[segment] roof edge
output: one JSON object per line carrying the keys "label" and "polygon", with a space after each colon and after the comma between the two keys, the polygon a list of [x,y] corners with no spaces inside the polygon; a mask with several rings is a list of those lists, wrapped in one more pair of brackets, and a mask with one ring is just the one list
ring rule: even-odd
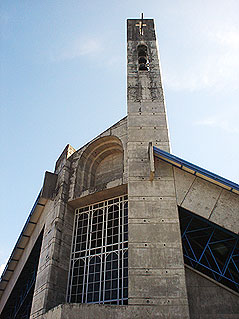
{"label": "roof edge", "polygon": [[181,169],[186,171],[187,172],[207,180],[224,188],[237,194],[239,194],[239,186],[238,184],[231,181],[220,176],[200,167],[182,159],[163,150],[159,149],[159,148],[154,146],[153,149],[155,156]]}

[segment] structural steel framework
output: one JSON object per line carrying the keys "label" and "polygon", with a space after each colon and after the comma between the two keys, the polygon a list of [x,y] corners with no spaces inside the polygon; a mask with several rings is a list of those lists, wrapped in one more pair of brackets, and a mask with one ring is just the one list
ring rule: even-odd
{"label": "structural steel framework", "polygon": [[39,260],[42,242],[43,236],[43,229],[39,236],[23,269],[16,283],[8,301],[5,306],[0,316],[1,319],[28,319],[30,316],[31,309],[34,290]]}
{"label": "structural steel framework", "polygon": [[68,288],[68,302],[89,303],[127,304],[128,292],[128,208],[127,195],[119,197],[81,208],[76,209],[73,236],[71,263],[69,275]]}
{"label": "structural steel framework", "polygon": [[239,292],[239,236],[218,226],[211,222],[190,212],[183,208],[179,207],[180,222],[184,257],[185,263],[196,269],[237,292]]}
{"label": "structural steel framework", "polygon": [[18,297],[14,306],[14,309],[11,316],[8,318],[14,319],[19,318],[23,319],[27,319],[30,317],[30,313],[32,304],[32,298],[34,290],[36,278],[37,270],[37,266],[30,274],[29,280],[28,281],[23,288]]}

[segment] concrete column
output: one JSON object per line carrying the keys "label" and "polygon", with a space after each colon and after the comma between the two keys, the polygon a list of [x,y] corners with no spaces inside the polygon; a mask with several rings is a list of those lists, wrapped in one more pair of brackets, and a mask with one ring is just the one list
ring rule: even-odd
{"label": "concrete column", "polygon": [[[127,146],[128,162],[129,228],[129,305],[137,305],[156,306],[163,317],[178,318],[188,318],[188,304],[186,291],[184,267],[179,223],[176,200],[175,185],[172,167],[161,162],[155,162],[156,171],[153,180],[150,171],[149,142],[169,153],[170,149],[167,122],[163,91],[161,81],[154,25],[153,19],[138,20],[130,19],[127,25],[127,48],[128,68],[127,72],[128,108],[128,142]],[[145,69],[139,71],[139,65],[144,60],[139,60],[141,54],[139,45],[144,46],[146,60]]]}
{"label": "concrete column", "polygon": [[45,223],[43,239],[37,275],[30,318],[42,318],[43,314],[55,306],[65,302],[66,300],[66,295],[69,265],[72,238],[73,220],[74,215],[72,209],[67,205],[69,188],[70,162],[65,161],[65,165],[58,169],[58,179],[55,193],[55,197],[46,208],[45,216]]}

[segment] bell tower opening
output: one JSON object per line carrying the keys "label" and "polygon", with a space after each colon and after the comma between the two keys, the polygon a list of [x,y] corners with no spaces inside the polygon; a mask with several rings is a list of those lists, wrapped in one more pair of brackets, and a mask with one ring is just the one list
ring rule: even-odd
{"label": "bell tower opening", "polygon": [[148,59],[147,46],[145,45],[140,45],[137,47],[138,59],[138,63],[140,72],[141,71],[148,71],[149,69],[148,65],[149,65]]}

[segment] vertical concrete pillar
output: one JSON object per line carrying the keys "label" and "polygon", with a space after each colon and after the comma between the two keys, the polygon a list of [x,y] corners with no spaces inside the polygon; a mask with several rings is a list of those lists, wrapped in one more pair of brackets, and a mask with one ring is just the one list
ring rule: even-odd
{"label": "vertical concrete pillar", "polygon": [[155,163],[156,167],[156,173],[154,177],[150,173],[149,143],[166,151],[170,151],[164,96],[162,87],[154,24],[153,19],[136,20],[131,18],[127,23],[127,52],[128,66],[127,71],[128,115],[128,142],[127,146],[128,162],[129,228],[129,304],[155,306],[165,319],[170,313],[170,318],[188,318],[188,304],[186,291],[184,267],[179,222],[176,201],[175,187],[172,167],[159,162]]}
{"label": "vertical concrete pillar", "polygon": [[70,166],[70,162],[66,160],[68,155],[66,149],[61,156],[59,164],[56,170],[58,174],[58,178],[56,187],[54,200],[48,202],[45,214],[46,215],[45,222],[43,239],[36,281],[30,318],[42,318],[43,314],[53,307],[65,302],[66,300],[66,295],[69,265],[72,238],[73,220],[73,210],[67,205],[69,188]]}

